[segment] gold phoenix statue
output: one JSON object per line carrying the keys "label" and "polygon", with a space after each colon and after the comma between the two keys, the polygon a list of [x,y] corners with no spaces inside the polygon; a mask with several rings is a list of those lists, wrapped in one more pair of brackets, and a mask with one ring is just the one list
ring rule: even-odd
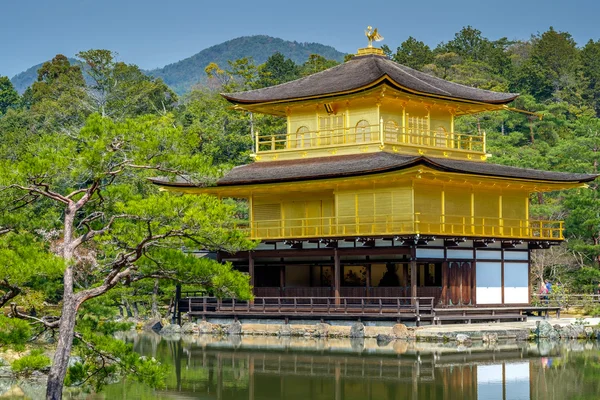
{"label": "gold phoenix statue", "polygon": [[374,29],[370,26],[368,26],[366,32],[365,30],[365,34],[368,39],[368,48],[372,48],[373,46],[372,42],[375,41],[381,41],[385,38],[379,34],[377,28]]}

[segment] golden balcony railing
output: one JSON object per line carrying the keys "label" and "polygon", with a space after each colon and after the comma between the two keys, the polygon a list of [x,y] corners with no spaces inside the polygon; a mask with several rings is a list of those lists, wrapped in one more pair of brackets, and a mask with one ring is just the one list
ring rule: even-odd
{"label": "golden balcony railing", "polygon": [[438,215],[427,215],[416,213],[412,215],[348,216],[292,219],[253,221],[248,229],[252,239],[293,239],[331,237],[419,234],[424,235],[488,237],[518,239],[559,240],[563,240],[563,221],[529,220],[464,216]]}
{"label": "golden balcony railing", "polygon": [[300,133],[261,135],[256,135],[256,146],[257,152],[263,152],[287,150],[303,150],[333,146],[378,143],[380,142],[379,125],[366,125],[360,128],[343,128],[325,129],[317,131],[308,131]]}
{"label": "golden balcony railing", "polygon": [[266,135],[256,134],[255,139],[255,148],[257,153],[305,150],[376,143],[381,145],[402,146],[417,148],[426,148],[442,150],[464,151],[472,153],[485,154],[486,150],[486,134],[476,135],[452,132],[447,132],[442,129],[436,130],[419,129],[413,128],[384,129],[383,124],[377,125],[366,125],[359,127],[326,129],[285,134],[272,134]]}

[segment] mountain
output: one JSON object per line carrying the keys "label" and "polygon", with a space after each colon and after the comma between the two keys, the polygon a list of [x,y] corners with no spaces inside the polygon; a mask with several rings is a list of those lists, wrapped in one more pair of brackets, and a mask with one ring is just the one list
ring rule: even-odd
{"label": "mountain", "polygon": [[289,41],[264,35],[256,35],[236,38],[208,48],[188,58],[148,72],[152,76],[159,77],[176,92],[181,94],[187,91],[195,84],[203,80],[206,76],[204,70],[209,63],[215,62],[225,69],[228,60],[234,60],[244,57],[252,57],[256,64],[263,64],[274,52],[279,52],[296,63],[301,64],[305,62],[311,54],[318,54],[326,58],[342,62],[345,54],[338,51],[333,47],[315,43],[301,43],[293,41]]}
{"label": "mountain", "polygon": [[[234,60],[244,57],[252,57],[256,64],[263,64],[274,52],[279,52],[296,63],[301,64],[305,62],[311,54],[318,54],[326,58],[342,62],[345,54],[336,50],[335,48],[317,43],[301,43],[293,41],[289,41],[264,35],[257,35],[236,38],[205,49],[190,57],[164,67],[145,72],[149,75],[162,78],[164,82],[180,95],[190,90],[192,86],[204,80],[206,76],[204,69],[209,63],[215,62],[225,69],[228,60]],[[38,64],[15,76],[11,80],[16,90],[22,93],[37,79],[37,71],[43,64]],[[79,61],[69,58],[71,63],[78,63]]]}

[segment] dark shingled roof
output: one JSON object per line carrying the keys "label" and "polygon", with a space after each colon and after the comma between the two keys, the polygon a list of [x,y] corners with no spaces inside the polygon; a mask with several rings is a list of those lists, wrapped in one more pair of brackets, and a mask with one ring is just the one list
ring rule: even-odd
{"label": "dark shingled roof", "polygon": [[392,86],[404,91],[404,89],[430,95],[493,104],[507,104],[516,98],[519,94],[494,92],[470,87],[447,81],[396,63],[382,56],[374,55],[356,56],[349,61],[326,70],[297,80],[265,88],[243,92],[221,94],[228,100],[234,103],[245,104],[252,104],[276,101],[289,100],[331,95],[342,92],[350,92],[362,89],[378,82],[383,77]]}
{"label": "dark shingled roof", "polygon": [[[582,183],[594,180],[599,175],[542,171],[530,169],[519,168],[482,162],[466,161],[403,155],[384,152],[371,153],[290,160],[280,161],[258,162],[234,168],[217,182],[217,186],[228,186],[299,181],[356,176],[387,172],[405,169],[413,166],[422,165],[442,171],[493,177],[516,178],[537,181],[547,181],[561,183]],[[165,186],[191,187],[195,185],[186,182],[168,182],[161,179],[153,179],[154,183]]]}

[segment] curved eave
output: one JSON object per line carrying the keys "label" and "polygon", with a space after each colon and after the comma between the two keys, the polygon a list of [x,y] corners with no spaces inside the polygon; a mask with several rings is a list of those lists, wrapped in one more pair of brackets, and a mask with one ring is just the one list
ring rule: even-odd
{"label": "curved eave", "polygon": [[409,88],[398,83],[386,74],[381,77],[366,85],[343,91],[333,92],[309,96],[262,100],[247,100],[234,97],[234,93],[221,93],[220,95],[230,102],[243,108],[243,106],[270,106],[280,104],[286,104],[319,99],[327,99],[340,96],[356,94],[362,92],[375,88],[381,85],[386,84],[397,90],[415,95],[436,99],[460,102],[469,104],[486,105],[494,105],[503,106],[515,100],[520,95],[512,93],[507,98],[500,100],[481,101],[470,99],[451,96],[446,96],[424,92]]}
{"label": "curved eave", "polygon": [[[587,182],[593,181],[599,175],[590,175],[577,179],[538,179],[530,177],[518,177],[500,174],[480,173],[473,171],[466,171],[459,168],[454,168],[424,157],[420,157],[405,163],[381,168],[375,168],[364,171],[356,171],[336,174],[278,179],[250,180],[238,180],[231,182],[217,182],[217,186],[204,187],[191,184],[187,182],[170,182],[152,178],[150,181],[166,190],[179,192],[217,194],[225,192],[231,193],[237,189],[244,192],[255,189],[285,185],[305,185],[318,182],[323,183],[330,181],[334,182],[350,178],[371,178],[377,175],[387,175],[399,172],[421,174],[419,173],[439,172],[463,178],[474,179],[480,179],[518,182],[538,187],[535,191],[551,191],[581,187],[585,187]],[[419,170],[425,166],[425,170]]]}

